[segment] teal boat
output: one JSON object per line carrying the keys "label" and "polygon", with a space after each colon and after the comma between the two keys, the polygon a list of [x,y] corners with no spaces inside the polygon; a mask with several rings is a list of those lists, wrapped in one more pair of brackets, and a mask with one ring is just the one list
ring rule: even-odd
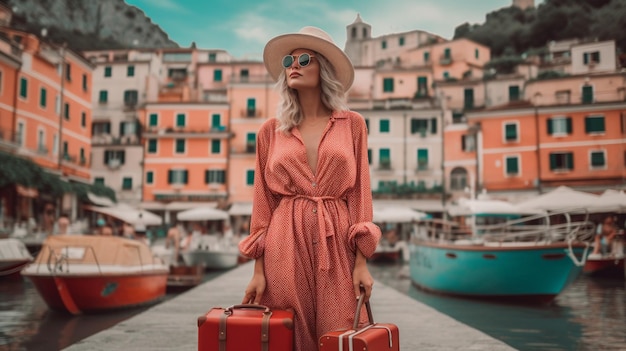
{"label": "teal boat", "polygon": [[579,276],[583,268],[594,231],[594,224],[582,215],[563,212],[551,213],[522,211],[509,203],[490,200],[469,200],[459,209],[450,212],[458,221],[431,219],[419,222],[417,231],[410,242],[410,273],[412,281],[418,288],[444,294],[515,302],[546,303],[551,301]]}

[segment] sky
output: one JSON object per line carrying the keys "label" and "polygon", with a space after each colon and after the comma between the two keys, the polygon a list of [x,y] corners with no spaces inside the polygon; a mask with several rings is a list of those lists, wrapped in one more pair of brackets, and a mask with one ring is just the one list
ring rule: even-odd
{"label": "sky", "polygon": [[[129,4],[139,8],[168,34],[170,38],[182,47],[189,47],[193,41],[199,49],[224,49],[237,58],[260,58],[266,42],[274,36],[286,33],[296,32],[302,27],[310,25],[319,27],[329,33],[339,47],[344,48],[346,37],[346,26],[354,22],[358,13],[364,21],[372,26],[372,36],[376,37],[389,34],[417,30],[421,30],[436,34],[448,39],[452,39],[456,27],[464,23],[484,23],[486,14],[512,4],[512,0],[342,0],[125,0]],[[536,5],[542,1],[536,0]]]}

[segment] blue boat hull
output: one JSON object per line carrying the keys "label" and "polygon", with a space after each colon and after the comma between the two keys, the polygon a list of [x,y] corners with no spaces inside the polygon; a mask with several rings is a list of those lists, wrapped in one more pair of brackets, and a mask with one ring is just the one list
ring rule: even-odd
{"label": "blue boat hull", "polygon": [[[549,302],[560,293],[581,274],[582,266],[577,266],[567,254],[567,243],[530,247],[496,247],[474,246],[440,245],[427,242],[421,243],[410,244],[410,273],[413,284],[424,289],[446,294],[476,297],[504,299],[544,302]],[[572,249],[577,257],[582,257],[584,249],[581,245]]]}

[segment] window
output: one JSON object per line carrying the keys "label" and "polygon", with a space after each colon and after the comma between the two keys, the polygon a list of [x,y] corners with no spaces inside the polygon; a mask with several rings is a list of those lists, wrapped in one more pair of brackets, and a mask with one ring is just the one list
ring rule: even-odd
{"label": "window", "polygon": [[606,160],[605,153],[602,149],[597,151],[591,151],[590,156],[590,164],[592,169],[605,168],[606,164]]}
{"label": "window", "polygon": [[384,39],[381,43],[381,47],[382,49],[386,49],[387,47],[387,43]]}
{"label": "window", "polygon": [[509,156],[505,157],[505,164],[506,170],[505,168],[506,175],[510,176],[519,174],[519,157],[517,156]]}
{"label": "window", "polygon": [[154,127],[158,125],[158,114],[154,113],[151,113],[149,116],[149,127]]}
{"label": "window", "polygon": [[111,126],[110,122],[94,122],[92,125],[92,134],[95,135],[106,134],[110,134]]}
{"label": "window", "polygon": [[215,71],[214,69],[213,80],[216,82],[221,82],[222,80],[222,70],[220,69],[216,69]]}
{"label": "window", "polygon": [[185,139],[176,139],[175,142],[175,153],[182,154],[180,153],[185,153]]}
{"label": "window", "polygon": [[585,65],[596,64],[600,62],[600,53],[597,51],[593,52],[587,52],[583,53],[583,62]]}
{"label": "window", "polygon": [[405,37],[399,37],[399,43],[398,41],[399,46],[404,46],[405,44]]}
{"label": "window", "polygon": [[423,171],[428,170],[429,157],[428,156],[428,149],[418,149],[417,152],[417,170],[419,171]]}
{"label": "window", "polygon": [[70,63],[66,63],[65,68],[65,77],[67,81],[71,81],[71,65]]}
{"label": "window", "polygon": [[216,62],[216,53],[209,53],[208,61],[211,62]]}
{"label": "window", "polygon": [[256,133],[247,133],[246,138],[246,152],[249,153],[255,153],[256,151]]}
{"label": "window", "polygon": [[426,135],[428,128],[428,120],[426,119],[420,119],[412,118],[411,121],[411,133],[414,134],[418,133],[422,135],[422,136],[426,136]]}
{"label": "window", "polygon": [[26,78],[20,78],[20,90],[19,95],[21,98],[25,99],[27,98],[28,86],[28,82]]}
{"label": "window", "polygon": [[253,185],[254,183],[254,179],[255,175],[254,170],[247,170],[246,173],[246,185]]}
{"label": "window", "polygon": [[393,78],[384,78],[383,81],[383,92],[393,92],[394,90],[394,82]]}
{"label": "window", "polygon": [[42,87],[40,90],[40,107],[45,108],[47,104],[47,91],[46,89]]}
{"label": "window", "polygon": [[64,118],[67,120],[71,119],[70,118],[70,107],[69,103],[65,103],[64,106]]}
{"label": "window", "polygon": [[219,129],[221,126],[221,115],[219,114],[213,114],[211,118],[211,128],[214,129]]}
{"label": "window", "polygon": [[467,109],[473,109],[474,107],[474,92],[473,88],[468,88],[464,89],[464,108]]}
{"label": "window", "polygon": [[45,143],[45,134],[43,130],[39,130],[38,132],[37,143],[37,148],[38,152],[46,154],[47,153],[47,149]]}
{"label": "window", "polygon": [[105,179],[102,177],[95,177],[94,180],[94,184],[97,185],[105,185]]}
{"label": "window", "polygon": [[132,178],[130,177],[123,177],[122,184],[122,190],[132,190]]}
{"label": "window", "polygon": [[476,59],[479,59],[480,53],[479,49],[475,49],[475,51],[474,55]]}
{"label": "window", "polygon": [[136,106],[136,105],[138,101],[138,91],[136,90],[128,90],[124,91],[124,104],[127,106],[132,107]]}
{"label": "window", "polygon": [[555,171],[569,171],[574,169],[573,153],[569,152],[559,152],[555,153],[551,153],[549,156],[550,160],[550,170]]}
{"label": "window", "polygon": [[240,72],[241,81],[244,82],[248,82],[249,78],[249,70],[247,69],[241,69]]}
{"label": "window", "polygon": [[373,150],[369,149],[367,151],[368,160],[368,164],[370,164],[371,166],[372,160],[372,151]]}
{"label": "window", "polygon": [[187,116],[183,113],[181,113],[176,115],[176,127],[185,127],[186,117]]}
{"label": "window", "polygon": [[82,87],[83,91],[87,92],[88,90],[88,79],[86,74],[83,74],[82,77]]}
{"label": "window", "polygon": [[451,55],[451,49],[449,48],[445,48],[444,51],[444,59],[450,59]]}
{"label": "window", "polygon": [[450,79],[450,73],[448,71],[444,71],[443,74],[443,78],[447,80]]}
{"label": "window", "polygon": [[365,119],[366,128],[368,135],[369,133],[369,128],[370,130],[369,123],[369,119]]}
{"label": "window", "polygon": [[589,116],[585,118],[585,132],[588,134],[600,133],[604,133],[605,131],[605,123],[604,116]]}
{"label": "window", "polygon": [[469,135],[462,135],[461,146],[463,151],[466,152],[471,152],[475,151],[475,139],[476,141],[475,135],[471,134],[467,134]]}
{"label": "window", "polygon": [[211,140],[211,153],[214,154],[219,154],[221,151],[221,141],[218,139],[214,139],[216,140]]}
{"label": "window", "polygon": [[515,86],[509,86],[509,101],[519,101],[520,99],[520,90],[518,85],[513,85]]}
{"label": "window", "polygon": [[254,98],[248,98],[247,101],[247,112],[246,116],[249,117],[255,117],[256,115],[256,99]]}
{"label": "window", "polygon": [[391,168],[390,149],[384,148],[383,148],[379,150],[379,158],[380,168],[383,169],[389,169]]}
{"label": "window", "polygon": [[108,101],[108,91],[106,90],[100,90],[99,95],[99,103],[104,104],[106,104]]}
{"label": "window", "polygon": [[15,140],[18,145],[23,146],[24,144],[23,145],[25,138],[25,127],[24,122],[18,122],[17,127],[16,136],[16,140]]}
{"label": "window", "polygon": [[547,120],[547,130],[549,135],[567,135],[572,133],[572,117],[554,117]]}
{"label": "window", "polygon": [[582,103],[585,104],[590,104],[594,102],[594,91],[592,86],[583,86],[582,89]]}
{"label": "window", "polygon": [[53,150],[52,152],[55,156],[59,154],[59,138],[58,134],[54,134],[53,137],[53,143],[52,148],[53,146]]}
{"label": "window", "polygon": [[81,165],[85,165],[87,162],[85,155],[85,151],[83,147],[81,147],[79,151],[79,157],[80,163]]}
{"label": "window", "polygon": [[188,182],[188,171],[186,170],[169,170],[168,173],[168,184],[187,184]]}
{"label": "window", "polygon": [[85,112],[81,112],[81,127],[86,127],[86,114]]}
{"label": "window", "polygon": [[135,73],[135,69],[134,65],[129,65],[131,66],[127,66],[127,77],[134,77]]}
{"label": "window", "polygon": [[381,133],[386,133],[390,132],[390,121],[387,119],[381,119],[379,123],[379,128]]}
{"label": "window", "polygon": [[150,184],[148,185],[154,184],[154,172],[152,171],[147,171],[146,174],[146,184]]}
{"label": "window", "polygon": [[518,140],[517,125],[516,123],[505,123],[504,126],[504,132],[505,136],[504,140],[507,142],[511,142],[516,141]]}
{"label": "window", "polygon": [[450,182],[450,186],[451,190],[460,191],[466,188],[468,184],[467,180],[468,176],[467,170],[463,168],[458,167],[451,170]]}
{"label": "window", "polygon": [[106,66],[104,69],[104,77],[111,77],[112,75],[112,67],[110,66]]}
{"label": "window", "polygon": [[125,151],[123,150],[105,150],[104,155],[104,165],[113,166],[117,166],[125,164]]}
{"label": "window", "polygon": [[205,173],[205,183],[207,184],[214,183],[225,184],[225,178],[226,180],[225,171],[223,170],[206,170]]}
{"label": "window", "polygon": [[427,77],[421,76],[417,78],[417,88],[416,97],[424,97],[428,96],[428,81]]}
{"label": "window", "polygon": [[425,63],[428,63],[430,60],[430,54],[427,50],[425,53],[424,51],[423,58]]}
{"label": "window", "polygon": [[149,139],[147,143],[148,145],[147,153],[153,154],[157,153],[157,139]]}

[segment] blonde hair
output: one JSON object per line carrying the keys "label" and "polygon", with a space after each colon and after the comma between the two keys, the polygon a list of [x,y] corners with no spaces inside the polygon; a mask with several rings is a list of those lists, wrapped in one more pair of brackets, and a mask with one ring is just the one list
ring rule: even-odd
{"label": "blonde hair", "polygon": [[[300,124],[303,118],[298,96],[297,91],[288,86],[284,69],[279,75],[276,87],[280,95],[280,100],[277,111],[278,130],[288,133],[294,127]],[[336,79],[334,68],[328,60],[319,53],[315,52],[315,58],[319,61],[320,71],[321,99],[324,106],[332,111],[342,111],[348,109],[344,88],[340,82]]]}

